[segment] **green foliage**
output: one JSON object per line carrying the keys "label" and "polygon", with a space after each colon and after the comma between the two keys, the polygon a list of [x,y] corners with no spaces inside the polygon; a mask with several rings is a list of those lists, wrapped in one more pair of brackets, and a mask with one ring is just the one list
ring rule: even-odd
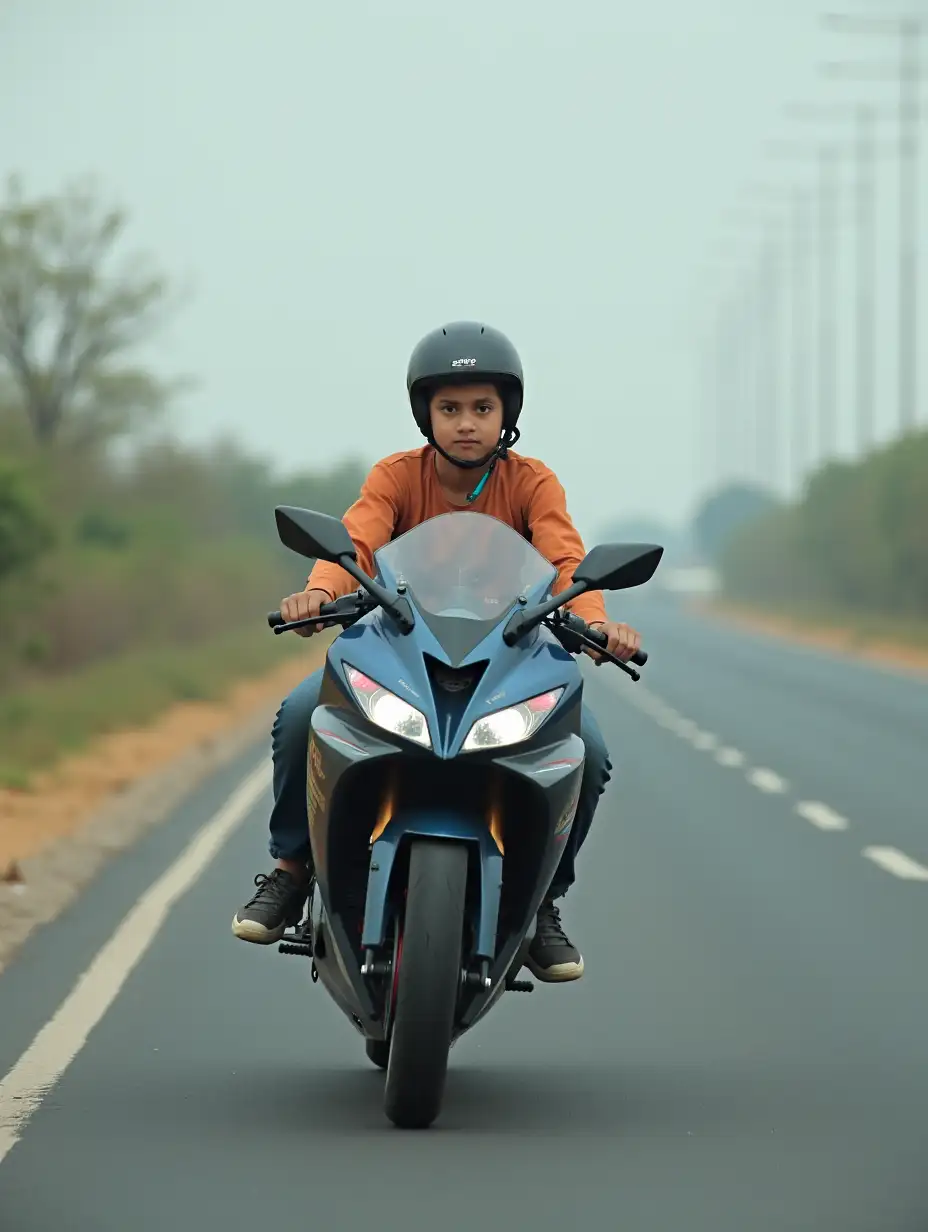
{"label": "green foliage", "polygon": [[[346,463],[328,472],[299,471],[284,477],[228,440],[195,450],[158,431],[158,414],[178,388],[130,362],[133,353],[163,319],[171,297],[165,280],[136,256],[121,265],[117,259],[127,220],[121,210],[101,206],[92,186],[80,185],[57,195],[28,200],[14,179],[0,208],[0,691],[11,690],[145,647],[205,646],[216,637],[251,624],[269,638],[262,618],[283,596],[306,585],[307,566],[278,543],[273,513],[276,503],[306,504],[340,516],[357,495],[364,475],[359,463]],[[194,690],[200,685],[174,682],[171,696]]]}
{"label": "green foliage", "polygon": [[[165,439],[120,467],[102,457],[87,457],[66,474],[61,456],[46,459],[36,486],[46,493],[47,510],[43,521],[36,500],[14,466],[0,465],[0,690],[24,676],[59,674],[141,645],[168,645],[200,642],[253,621],[260,628],[265,613],[306,582],[308,565],[278,544],[273,513],[276,504],[298,502],[340,516],[357,495],[362,473],[359,464],[345,465],[328,474],[281,478],[269,467],[232,454],[229,448],[197,451]],[[54,526],[57,541],[52,545],[48,526]]]}
{"label": "green foliage", "polygon": [[928,433],[920,432],[887,446],[858,463],[834,463],[813,477],[800,504],[775,511],[741,530],[731,541],[721,561],[725,592],[736,598],[773,603],[808,603],[855,612],[886,613],[903,619],[928,615]]}
{"label": "green foliage", "polygon": [[708,561],[714,564],[720,560],[734,536],[752,522],[774,510],[778,504],[777,499],[764,489],[752,484],[737,483],[729,485],[707,498],[698,511],[693,522],[693,537]]}
{"label": "green foliage", "polygon": [[52,541],[51,527],[41,508],[39,495],[29,483],[25,468],[6,458],[0,458],[0,583],[28,567],[37,560],[50,548]]}
{"label": "green foliage", "polygon": [[233,682],[272,668],[285,657],[305,652],[305,642],[272,638],[257,624],[245,630],[233,629],[204,644],[138,648],[83,668],[63,678],[39,682],[0,696],[0,787],[25,788],[35,772],[53,763],[61,754],[79,751],[93,737],[150,721],[175,702],[185,700],[214,700],[224,696]]}
{"label": "green foliage", "polygon": [[115,511],[103,508],[89,508],[78,518],[75,528],[75,539],[80,544],[118,550],[127,547],[131,539],[131,530],[126,520],[118,515]]}
{"label": "green foliage", "polygon": [[159,413],[179,388],[132,364],[130,355],[162,319],[169,299],[166,283],[136,258],[120,269],[111,262],[127,221],[121,211],[101,208],[89,187],[72,188],[60,196],[27,201],[15,180],[0,211],[0,782],[24,785],[35,770],[98,733],[149,719],[174,700],[219,697],[234,680],[268,667],[306,644],[270,637],[264,617],[285,595],[305,586],[308,563],[285,551],[277,539],[273,510],[280,503],[306,505],[340,516],[357,496],[365,473],[359,462],[344,463],[328,471],[297,471],[285,476],[228,440],[193,449],[158,431]]}

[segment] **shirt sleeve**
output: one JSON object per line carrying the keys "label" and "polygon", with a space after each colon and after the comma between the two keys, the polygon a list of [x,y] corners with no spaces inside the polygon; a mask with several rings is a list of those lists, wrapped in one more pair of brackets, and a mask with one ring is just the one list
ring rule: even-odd
{"label": "shirt sleeve", "polygon": [[[373,554],[390,541],[398,520],[401,485],[394,467],[385,462],[379,462],[373,467],[363,485],[358,500],[348,509],[342,520],[356,548],[358,565],[369,575],[373,575]],[[307,589],[321,589],[333,600],[356,590],[358,582],[339,566],[330,562],[317,561],[308,579]]]}
{"label": "shirt sleeve", "polygon": [[[582,540],[568,512],[565,491],[554,473],[545,467],[533,473],[526,509],[527,523],[533,545],[559,572],[552,593],[556,596],[572,584],[574,572],[586,554]],[[607,620],[602,591],[590,591],[569,602],[567,607],[589,623]]]}

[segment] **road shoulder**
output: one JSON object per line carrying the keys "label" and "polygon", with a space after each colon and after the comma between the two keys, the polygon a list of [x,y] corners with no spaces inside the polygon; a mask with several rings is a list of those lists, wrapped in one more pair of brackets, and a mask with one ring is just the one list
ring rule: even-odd
{"label": "road shoulder", "polygon": [[221,706],[176,706],[145,730],[106,737],[47,777],[30,793],[4,792],[0,804],[0,975],[34,930],[58,918],[89,885],[112,858],[134,846],[145,834],[171,816],[191,792],[267,738],[280,698],[319,663],[324,648],[313,646],[308,655],[289,660],[267,676],[238,686]]}
{"label": "road shoulder", "polygon": [[768,613],[724,600],[691,599],[687,604],[688,610],[718,624],[727,624],[746,632],[764,635],[780,641],[826,651],[845,658],[851,658],[912,676],[928,678],[928,649],[891,638],[864,635],[858,630],[833,624],[811,624],[796,617]]}

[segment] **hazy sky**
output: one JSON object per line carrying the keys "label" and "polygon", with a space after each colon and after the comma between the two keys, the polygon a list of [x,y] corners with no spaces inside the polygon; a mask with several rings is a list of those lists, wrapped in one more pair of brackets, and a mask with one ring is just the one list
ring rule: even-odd
{"label": "hazy sky", "polygon": [[823,94],[815,76],[822,50],[814,3],[803,0],[685,0],[651,7],[627,0],[486,0],[466,4],[288,0],[0,0],[0,170],[21,170],[31,191],[51,189],[91,171],[132,213],[131,238],[179,278],[191,278],[196,296],[157,352],[166,370],[194,373],[203,383],[178,417],[180,431],[199,439],[226,428],[279,462],[323,465],[352,452],[369,459],[419,444],[403,386],[408,352],[422,332],[448,319],[481,317],[508,332],[522,352],[528,379],[521,449],[550,463],[563,478],[575,517],[587,528],[612,511],[683,517],[706,478],[699,388],[700,322],[709,301],[701,273],[724,218],[763,165],[762,144],[781,129],[784,103]]}

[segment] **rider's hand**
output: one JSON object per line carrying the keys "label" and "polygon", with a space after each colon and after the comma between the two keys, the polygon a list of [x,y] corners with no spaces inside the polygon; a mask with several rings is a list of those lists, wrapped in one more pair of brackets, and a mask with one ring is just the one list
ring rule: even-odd
{"label": "rider's hand", "polygon": [[[590,627],[604,632],[608,638],[607,651],[623,662],[627,661],[640,649],[641,641],[640,634],[628,625],[606,621],[591,623]],[[586,648],[585,652],[600,666],[607,661],[596,651],[591,648]]]}
{"label": "rider's hand", "polygon": [[[316,589],[299,592],[281,601],[280,611],[285,623],[308,619],[319,615],[321,606],[331,601],[328,592]],[[315,626],[309,625],[293,631],[302,637],[311,637],[314,633],[323,631],[324,625],[320,624]]]}

